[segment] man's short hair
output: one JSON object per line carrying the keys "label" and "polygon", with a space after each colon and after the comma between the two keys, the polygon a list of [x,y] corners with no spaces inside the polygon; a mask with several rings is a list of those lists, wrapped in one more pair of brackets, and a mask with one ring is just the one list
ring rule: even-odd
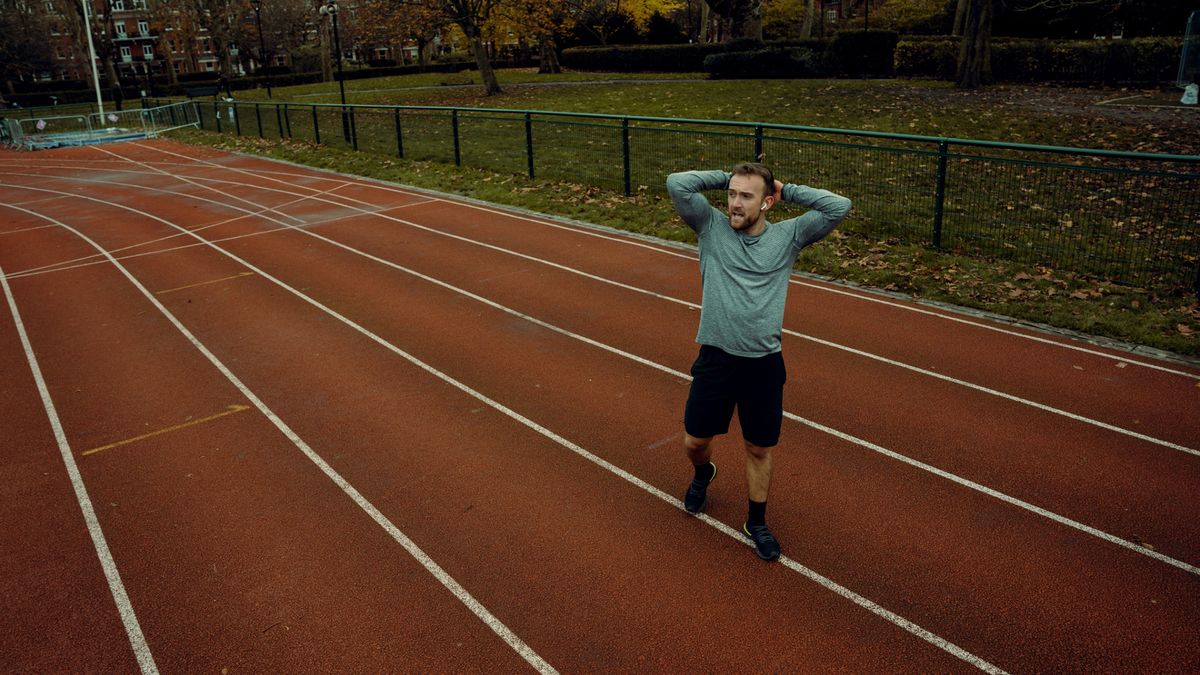
{"label": "man's short hair", "polygon": [[763,179],[765,188],[764,197],[774,194],[775,182],[772,171],[766,166],[760,163],[745,162],[734,166],[732,170],[733,175],[759,176]]}

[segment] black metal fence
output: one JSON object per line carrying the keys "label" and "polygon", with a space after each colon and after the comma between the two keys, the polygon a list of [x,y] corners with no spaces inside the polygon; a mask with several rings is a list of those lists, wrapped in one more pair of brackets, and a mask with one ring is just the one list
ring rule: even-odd
{"label": "black metal fence", "polygon": [[[876,237],[926,243],[941,250],[977,257],[1008,259],[1152,289],[1173,290],[1191,288],[1200,294],[1200,157],[1091,150],[785,125],[519,110],[436,107],[198,101],[202,129],[268,138],[293,138],[399,158],[436,161],[589,184],[625,193],[662,191],[667,173],[692,168],[725,168],[757,156],[786,180],[827,188],[853,198],[856,208],[842,227]],[[800,210],[784,204],[783,218]]]}

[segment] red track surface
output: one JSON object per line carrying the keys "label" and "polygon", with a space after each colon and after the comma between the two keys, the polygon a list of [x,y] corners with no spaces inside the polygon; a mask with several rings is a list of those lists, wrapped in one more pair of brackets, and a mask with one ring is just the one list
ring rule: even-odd
{"label": "red track surface", "polygon": [[[762,564],[736,536],[746,506],[737,429],[715,452],[720,471],[705,519],[686,518],[676,501],[690,475],[679,444],[699,298],[698,270],[692,251],[358,179],[158,141],[0,157],[0,268],[12,293],[0,313],[0,417],[4,446],[0,660],[9,670],[330,671],[547,669],[579,670],[1200,671],[1200,423],[1200,370],[797,278],[789,300],[784,345],[790,376],[769,517],[788,560]],[[49,414],[30,360],[34,359],[55,413]],[[94,528],[82,516],[81,499],[95,507]],[[51,420],[61,423],[66,461]],[[32,351],[18,333],[14,302]]]}

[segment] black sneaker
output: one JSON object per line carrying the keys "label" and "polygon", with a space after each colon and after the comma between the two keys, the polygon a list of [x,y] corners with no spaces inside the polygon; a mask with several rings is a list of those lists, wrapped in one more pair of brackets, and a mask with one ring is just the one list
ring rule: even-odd
{"label": "black sneaker", "polygon": [[717,472],[717,468],[715,463],[709,462],[713,469],[712,474],[708,481],[702,481],[697,479],[693,479],[688,488],[683,501],[685,510],[689,514],[696,515],[704,511],[707,501],[707,486],[715,479]]}
{"label": "black sneaker", "polygon": [[780,547],[777,541],[766,525],[749,526],[748,524],[743,524],[743,532],[754,544],[757,554],[761,559],[770,561],[778,559],[780,555]]}

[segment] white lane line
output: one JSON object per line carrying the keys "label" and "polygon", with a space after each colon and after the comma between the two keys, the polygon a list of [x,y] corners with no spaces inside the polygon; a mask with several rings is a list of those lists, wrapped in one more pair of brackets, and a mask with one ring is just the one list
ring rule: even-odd
{"label": "white lane line", "polygon": [[[424,362],[362,326],[236,255],[189,232],[193,237],[285,290],[440,380],[577,454],[678,509],[683,509],[680,501],[620,468]],[[988,673],[1004,673],[999,668],[891,611],[789,558],[780,557],[786,566],[898,627]],[[178,227],[159,217],[128,206],[91,197],[74,196],[131,212],[173,227]],[[704,522],[744,545],[751,545],[744,536],[720,522],[704,515]],[[122,267],[124,273],[186,336],[192,335]],[[216,365],[221,363],[193,338],[189,338]],[[236,386],[241,383],[222,365],[217,365]],[[261,404],[245,386],[238,386],[257,405]],[[313,452],[311,456],[316,462],[320,458]],[[327,474],[335,475],[332,468],[328,468]],[[276,426],[286,429],[281,420]],[[321,460],[322,471],[328,466]],[[263,404],[264,415],[269,413]],[[270,414],[273,422],[279,419]]]}
{"label": "white lane line", "polygon": [[39,226],[33,226],[4,231],[0,231],[0,236],[13,234],[55,227],[54,225],[43,225]]}
{"label": "white lane line", "polygon": [[[988,330],[1009,336],[1036,342],[1159,371],[1192,379],[1200,380],[1200,373],[1189,372],[1163,365],[1139,360],[1127,354],[1115,354],[1022,332],[995,325],[898,302],[861,291],[855,292],[825,284],[819,284],[793,277],[789,283],[795,285],[875,303],[898,309]],[[686,253],[639,241],[635,239],[591,230],[583,226],[564,224],[466,202],[443,198],[441,201],[507,217],[640,248],[648,249],[659,254],[696,262],[699,257],[694,253]],[[402,189],[387,190],[387,186],[375,186],[381,190],[398,192],[407,196],[425,194],[419,191],[411,193]]]}
{"label": "white lane line", "polygon": [[[43,217],[75,234],[102,253],[184,337],[218,370],[287,438],[332,481],[450,592],[535,669],[542,673],[558,672],[478,601],[334,469],[302,439],[206,347],[138,280],[119,262],[97,243],[70,225],[31,211],[26,211],[32,215]],[[179,227],[162,219],[129,209],[173,227]],[[65,439],[56,423],[56,435],[60,436],[60,447],[65,447]],[[128,208],[117,204],[96,200],[109,206]],[[8,283],[0,278],[7,293]],[[32,352],[27,345],[27,353],[32,359]],[[44,394],[44,401],[49,402],[48,395]],[[237,260],[236,256],[225,253]],[[192,235],[203,241],[198,235]]]}
{"label": "white lane line", "polygon": [[[957,484],[1084,533],[1194,574],[1200,575],[1200,568],[1014,497],[873,443],[789,412],[785,411],[784,416],[793,421],[951,481]],[[560,327],[443,281],[305,229],[292,228],[299,232],[393,269],[407,274],[533,324],[670,375],[688,383],[693,379],[689,374]]]}
{"label": "white lane line", "polygon": [[[234,223],[242,219],[270,213],[278,213],[283,215],[280,209],[317,197],[328,194],[342,186],[336,186],[327,190],[308,195],[303,195],[274,207],[265,207],[259,210],[249,210],[231,206],[223,201],[208,200],[204,198],[175,191],[167,191],[172,195],[200,200],[242,212],[240,215],[193,228],[194,232]],[[73,269],[88,261],[105,262],[99,253],[53,263],[38,267],[21,270],[8,275],[10,279],[45,271],[59,271],[63,269]],[[180,237],[180,234],[172,234],[113,249],[109,252],[114,253],[132,250]],[[63,176],[40,176],[54,180],[95,184],[118,184],[113,181]],[[19,172],[11,172],[7,175],[34,176],[38,175]],[[140,187],[144,191],[161,191],[157,188]],[[135,172],[147,175],[156,175],[149,172]],[[311,226],[315,223],[304,223],[305,226]],[[231,181],[221,181],[235,184]]]}
{"label": "white lane line", "polygon": [[[917,468],[1089,535],[1200,576],[1200,568],[1137,544],[999,491],[857,437],[789,412],[784,412],[786,418]],[[690,375],[549,323],[458,287],[303,228],[297,228],[281,224],[285,228],[289,228],[370,260],[413,276],[529,322],[690,382]],[[698,309],[699,305],[661,295],[660,297]],[[905,364],[895,362],[898,367],[913,368]],[[946,378],[941,374],[929,372],[932,376]],[[1009,397],[1000,391],[994,394]],[[1181,448],[1186,451],[1196,453],[1188,448]],[[975,388],[971,383],[961,383]],[[1028,402],[1036,407],[1042,405]]]}
{"label": "white lane line", "polygon": [[[810,341],[859,356],[1014,402],[1143,441],[1200,457],[1200,450],[1155,437],[1072,412],[899,361],[788,329],[783,329],[784,334]],[[411,227],[476,245],[545,265],[590,279],[698,310],[701,305],[595,275],[557,263],[425,226],[381,212],[372,212],[368,214],[404,224]],[[145,189],[177,194],[170,190],[154,188]],[[264,191],[281,192],[272,188],[260,187]],[[313,196],[314,201],[329,201]],[[205,199],[189,195],[182,195],[197,199]],[[348,209],[355,206],[341,205]],[[216,188],[207,188],[220,193]],[[14,273],[13,278],[22,274]],[[359,201],[346,197],[340,198]]]}
{"label": "white lane line", "polygon": [[[661,254],[696,261],[696,255],[671,250],[664,245],[647,244],[629,236],[594,231],[588,226],[556,222],[548,216],[538,217],[478,204],[464,198],[448,195],[424,188],[398,187],[376,179],[341,173],[276,159],[263,160],[259,157],[252,156],[263,161],[269,161],[343,178],[355,179],[357,184],[388,192],[412,196],[425,196],[434,200],[545,226],[567,230],[578,234],[600,238],[630,246],[649,249]],[[995,332],[1009,336],[1041,343],[1192,379],[1200,379],[1200,374],[1180,370],[1162,365],[1034,335],[979,321],[897,302],[863,291],[857,292],[793,278],[790,283],[895,308]],[[199,166],[203,162],[210,165],[282,182],[265,174],[295,177],[312,177],[312,173],[306,173],[242,169],[224,166],[208,160],[197,160],[189,162],[163,162],[172,166]],[[189,159],[185,156],[157,147],[143,146],[158,152]]]}
{"label": "white lane line", "polygon": [[[1192,379],[1200,380],[1200,373],[1194,373],[1134,358],[1130,355],[1119,355],[1026,333],[982,322],[897,302],[862,291],[856,292],[793,278],[789,283],[891,307],[1035,342]],[[399,188],[361,177],[354,177],[312,168],[316,172],[328,173],[341,178],[358,178],[356,184],[407,196],[420,196],[501,216],[598,238],[630,246],[648,249],[660,254],[695,261],[698,256],[671,250],[663,246],[641,242],[632,237],[605,233],[580,225],[570,225],[498,209],[470,202],[449,198],[439,193],[413,188]],[[305,176],[311,174],[293,174],[285,172],[253,171],[220,165],[206,160],[193,161],[191,166],[200,167],[204,164],[286,184],[286,182],[263,174],[276,173],[292,176]],[[156,147],[144,146],[161,153],[186,158],[182,155]],[[369,203],[347,197],[342,198],[363,203]]]}
{"label": "white lane line", "polygon": [[[25,355],[34,379],[49,422],[51,426],[75,495],[127,636],[142,673],[147,675],[158,673],[156,665],[122,581],[78,468],[21,317],[9,284],[0,269],[0,284],[3,288]],[[9,208],[24,210],[14,205],[0,204]]]}
{"label": "white lane line", "polygon": [[[783,334],[817,343],[822,345],[950,383],[1076,421],[1191,455],[1200,456],[1200,450],[1058,408],[930,370],[785,328]],[[700,304],[673,297],[585,272],[581,270],[533,256],[422,225],[381,212],[362,212],[396,222],[431,233],[461,241],[548,266],[593,280],[697,310],[701,308]],[[315,201],[332,203],[351,209],[355,207],[324,199],[314,195],[310,198]],[[147,190],[178,194],[171,190],[156,188],[143,188]],[[260,190],[292,194],[285,191],[259,186]],[[343,199],[363,203],[359,200],[339,195]],[[190,195],[179,195],[206,201],[212,201]],[[208,186],[203,186],[220,194],[221,190]],[[82,182],[107,182],[78,179]]]}

